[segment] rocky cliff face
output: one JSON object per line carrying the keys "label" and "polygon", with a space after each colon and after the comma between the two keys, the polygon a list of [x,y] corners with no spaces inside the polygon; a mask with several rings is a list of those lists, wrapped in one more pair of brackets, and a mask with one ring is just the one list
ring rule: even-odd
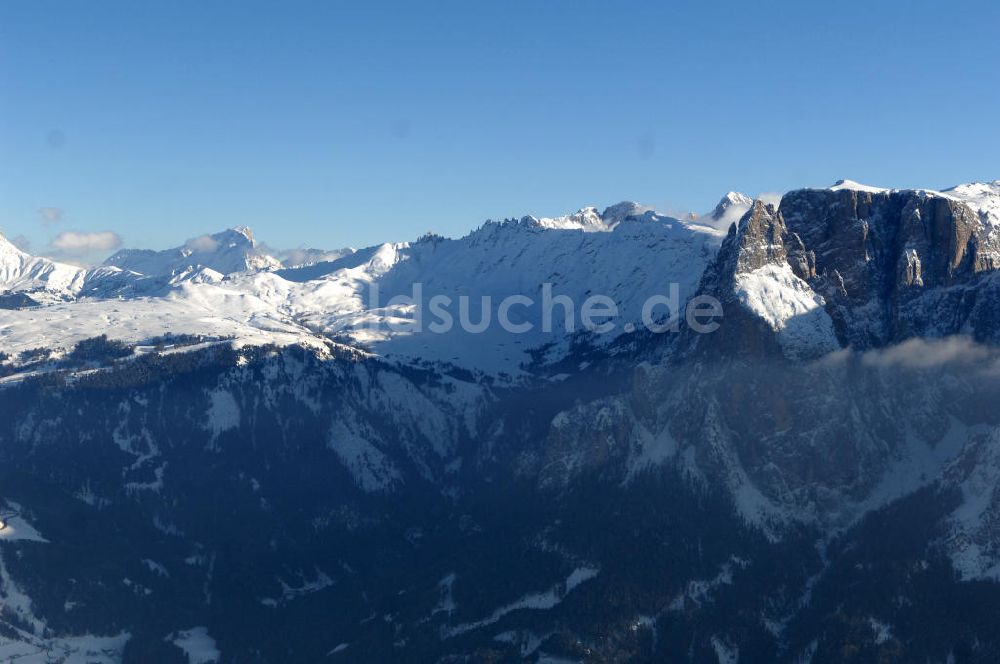
{"label": "rocky cliff face", "polygon": [[[838,346],[859,349],[878,348],[914,337],[940,337],[969,332],[978,340],[996,341],[1000,307],[996,274],[1000,259],[1000,247],[995,230],[964,202],[939,195],[916,191],[798,190],[784,196],[778,210],[759,201],[730,229],[713,265],[707,270],[699,292],[717,297],[725,304],[728,329],[716,338],[689,340],[731,349],[762,346],[760,325],[765,322],[791,356],[823,354]],[[831,324],[837,340],[831,344],[827,327]]]}
{"label": "rocky cliff face", "polygon": [[[916,191],[886,192],[805,190],[791,193],[782,199],[781,212],[789,228],[816,257],[816,289],[826,297],[842,343],[859,348],[878,347],[914,336],[941,336],[958,333],[968,326],[980,336],[992,336],[988,320],[997,310],[991,274],[1000,262],[1000,246],[991,230],[972,209],[960,201]],[[986,296],[977,303],[977,294]]]}

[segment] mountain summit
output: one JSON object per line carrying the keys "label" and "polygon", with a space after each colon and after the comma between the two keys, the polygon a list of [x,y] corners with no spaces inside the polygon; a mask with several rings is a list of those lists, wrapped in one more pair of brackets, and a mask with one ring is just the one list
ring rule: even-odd
{"label": "mountain summit", "polygon": [[223,275],[251,271],[271,270],[281,267],[281,262],[260,250],[249,227],[240,226],[210,235],[200,236],[189,240],[182,246],[161,251],[137,249],[127,249],[119,251],[107,259],[103,264],[147,276],[168,276],[199,268],[208,268]]}
{"label": "mountain summit", "polygon": [[18,248],[0,233],[0,292],[7,290],[14,291],[47,290],[69,293],[79,289],[83,282],[86,274],[85,269],[44,258],[32,256]]}

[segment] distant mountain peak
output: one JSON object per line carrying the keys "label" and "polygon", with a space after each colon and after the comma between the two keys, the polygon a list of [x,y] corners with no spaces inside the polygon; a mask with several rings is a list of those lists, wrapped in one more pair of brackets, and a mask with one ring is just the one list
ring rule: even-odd
{"label": "distant mountain peak", "polygon": [[228,230],[230,230],[242,236],[246,239],[253,244],[255,244],[254,235],[252,230],[247,226],[236,226]]}
{"label": "distant mountain peak", "polygon": [[607,207],[600,215],[606,224],[612,224],[616,225],[622,221],[630,217],[638,217],[654,209],[633,201],[624,201],[617,204]]}
{"label": "distant mountain peak", "polygon": [[735,208],[740,209],[740,216],[742,216],[743,212],[753,204],[753,198],[741,192],[728,191],[720,200],[710,215],[712,219],[717,221],[721,219],[731,210]]}
{"label": "distant mountain peak", "polygon": [[590,206],[582,208],[573,214],[549,218],[525,217],[522,221],[544,228],[570,230],[582,230],[586,232],[606,232],[611,231],[624,220],[633,217],[638,217],[654,209],[631,201],[624,201],[607,207],[602,213],[596,207]]}
{"label": "distant mountain peak", "polygon": [[276,269],[281,267],[280,261],[259,249],[251,230],[244,226],[238,226],[213,234],[192,238],[179,247],[163,250],[129,249],[121,250],[106,260],[104,265],[116,267],[148,276],[167,276],[183,274],[194,268],[206,268],[223,275],[241,272]]}

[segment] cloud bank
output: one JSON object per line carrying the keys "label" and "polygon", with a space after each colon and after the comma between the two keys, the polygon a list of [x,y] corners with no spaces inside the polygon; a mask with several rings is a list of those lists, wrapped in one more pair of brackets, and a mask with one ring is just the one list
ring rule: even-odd
{"label": "cloud bank", "polygon": [[111,251],[121,246],[122,241],[119,235],[111,231],[105,231],[89,233],[74,231],[63,231],[50,241],[50,245],[52,249],[64,254],[72,256],[81,256],[93,253]]}

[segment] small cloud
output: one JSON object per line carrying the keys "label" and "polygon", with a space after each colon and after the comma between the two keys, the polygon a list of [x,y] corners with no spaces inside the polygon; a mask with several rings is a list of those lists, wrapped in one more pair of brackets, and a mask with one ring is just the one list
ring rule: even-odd
{"label": "small cloud", "polygon": [[779,192],[761,192],[756,198],[766,204],[770,204],[776,208],[778,207],[783,196],[783,193]]}
{"label": "small cloud", "polygon": [[299,266],[304,265],[313,260],[313,256],[309,250],[302,248],[296,248],[283,251],[273,252],[267,252],[275,256],[281,261],[283,265],[292,266]]}
{"label": "small cloud", "polygon": [[189,240],[184,244],[185,248],[193,252],[205,253],[215,251],[220,243],[209,235],[203,235]]}
{"label": "small cloud", "polygon": [[964,336],[955,336],[942,339],[910,339],[888,348],[867,352],[862,359],[864,364],[881,368],[897,368],[923,370],[933,369],[947,365],[964,365],[985,366],[995,354],[986,346],[979,344]]}
{"label": "small cloud", "polygon": [[81,256],[93,253],[111,251],[121,246],[122,241],[119,235],[111,231],[106,231],[90,233],[71,231],[64,231],[51,240],[50,247],[58,252],[71,256]]}
{"label": "small cloud", "polygon": [[63,219],[63,210],[57,207],[43,207],[38,209],[38,213],[43,223],[47,225],[61,222]]}
{"label": "small cloud", "polygon": [[637,137],[636,140],[635,145],[638,156],[642,159],[649,159],[655,154],[656,148],[656,140],[655,135],[651,132],[644,132]]}
{"label": "small cloud", "polygon": [[1000,377],[1000,350],[995,346],[979,343],[963,334],[941,338],[912,338],[890,346],[858,352],[850,349],[836,350],[817,361],[817,366],[827,369],[842,368],[856,361],[862,366],[883,371],[904,372],[955,371],[967,378],[982,377]]}

